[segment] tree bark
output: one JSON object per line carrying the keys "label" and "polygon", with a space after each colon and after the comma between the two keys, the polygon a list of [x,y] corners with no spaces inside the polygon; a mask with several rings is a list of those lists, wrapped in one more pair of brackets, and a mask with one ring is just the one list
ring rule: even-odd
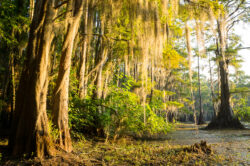
{"label": "tree bark", "polygon": [[199,106],[200,112],[198,121],[198,125],[199,125],[206,123],[204,122],[203,107],[202,103],[201,90],[200,74],[200,56],[198,52],[198,84],[199,88],[198,86],[199,96]]}
{"label": "tree bark", "polygon": [[47,154],[52,155],[52,145],[48,128],[48,120],[46,112],[46,99],[48,84],[48,75],[49,53],[50,48],[53,37],[53,20],[56,14],[56,10],[53,8],[54,4],[54,1],[44,0],[36,1],[34,15],[31,26],[27,51],[27,57],[20,81],[17,94],[16,108],[13,119],[12,128],[12,132],[9,141],[9,147],[13,155],[19,155],[26,154],[31,155],[34,151],[37,157],[42,158]]}
{"label": "tree bark", "polygon": [[98,57],[96,62],[99,63],[100,60],[101,62],[101,64],[97,71],[97,77],[95,83],[96,90],[95,88],[94,92],[94,96],[92,96],[96,99],[101,99],[102,95],[102,88],[103,80],[102,76],[103,68],[105,62],[103,60],[107,58],[108,50],[103,44],[100,44],[104,46],[101,46],[105,48],[100,48],[101,50],[99,54],[101,54]]}
{"label": "tree bark", "polygon": [[29,15],[31,21],[33,18],[34,12],[35,0],[29,0],[30,5],[29,6]]}
{"label": "tree bark", "polygon": [[196,35],[197,39],[198,55],[197,61],[198,63],[198,87],[199,97],[198,95],[199,99],[199,108],[200,112],[198,120],[198,124],[201,125],[199,124],[204,124],[203,111],[202,99],[201,95],[201,91],[200,74],[200,57],[202,54],[203,50],[201,50],[201,46],[200,45],[203,41],[201,33],[202,33],[201,30],[201,24],[197,19],[196,21]]}
{"label": "tree bark", "polygon": [[225,22],[223,20],[225,19],[222,19],[220,23],[220,21],[218,21],[218,30],[220,42],[220,52],[221,60],[219,61],[220,75],[221,87],[220,85],[221,93],[221,106],[218,116],[221,116],[230,121],[233,117],[233,113],[231,108],[230,105],[229,99],[230,99],[229,85],[228,76],[229,78],[228,71],[228,66],[226,62],[226,57],[225,53],[226,49],[226,38],[224,26],[225,26]]}
{"label": "tree bark", "polygon": [[9,122],[8,124],[11,124],[12,123],[13,115],[15,110],[16,100],[16,87],[15,72],[15,68],[14,59],[14,55],[12,51],[11,54],[11,79],[12,95],[11,110]]}
{"label": "tree bark", "polygon": [[216,114],[217,110],[216,112],[215,99],[216,101],[215,96],[214,90],[213,77],[213,72],[212,71],[211,60],[209,56],[209,66],[210,80],[211,95],[213,106],[213,111],[214,115],[213,113],[213,118],[215,118],[217,113]]}
{"label": "tree bark", "polygon": [[105,81],[103,87],[102,98],[105,100],[107,96],[108,92],[108,85],[110,78],[110,71],[106,71],[106,76]]}
{"label": "tree bark", "polygon": [[80,99],[83,99],[85,96],[85,76],[86,64],[87,48],[88,44],[87,43],[88,36],[87,38],[88,19],[88,0],[86,0],[85,5],[85,10],[84,27],[84,33],[83,40],[82,53],[80,59],[80,72],[79,77],[80,75],[79,80],[79,95]]}
{"label": "tree bark", "polygon": [[71,0],[68,3],[67,11],[72,13],[68,16],[71,18],[67,18],[65,19],[69,19],[68,24],[68,26],[63,45],[62,50],[62,54],[60,62],[58,78],[57,77],[56,87],[54,91],[54,99],[52,115],[53,121],[54,123],[57,127],[59,131],[60,147],[66,151],[69,152],[73,151],[72,150],[72,145],[69,131],[68,120],[68,106],[69,84],[70,71],[71,63],[71,59],[74,42],[79,27],[80,19],[82,14],[83,6],[83,2],[80,0]]}
{"label": "tree bark", "polygon": [[186,41],[187,49],[188,53],[188,57],[189,71],[189,75],[190,87],[190,91],[191,103],[192,101],[191,106],[191,108],[193,112],[193,115],[194,123],[197,124],[196,116],[196,112],[194,102],[195,101],[194,98],[193,90],[192,75],[193,75],[192,70],[192,52],[190,38],[190,30],[186,21],[185,25]]}
{"label": "tree bark", "polygon": [[151,64],[151,75],[150,73],[151,79],[151,86],[150,99],[149,103],[152,103],[154,92],[153,94],[154,90],[154,76],[155,78],[154,73],[154,60],[152,56],[151,59],[152,57]]}
{"label": "tree bark", "polygon": [[124,59],[124,75],[125,77],[129,77],[130,75],[130,58],[129,57],[131,52],[131,48],[130,44],[131,46],[130,42],[127,42],[127,55],[125,52]]}

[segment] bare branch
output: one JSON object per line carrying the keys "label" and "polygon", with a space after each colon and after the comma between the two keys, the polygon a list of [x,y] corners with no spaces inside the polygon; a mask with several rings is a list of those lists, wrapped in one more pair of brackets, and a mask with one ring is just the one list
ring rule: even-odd
{"label": "bare branch", "polygon": [[238,48],[238,50],[246,49],[250,49],[250,47],[241,47],[243,48]]}
{"label": "bare branch", "polygon": [[68,3],[68,0],[66,0],[62,2],[61,3],[54,7],[54,9],[57,9],[64,5]]}
{"label": "bare branch", "polygon": [[105,55],[105,57],[95,66],[96,67],[92,69],[85,78],[85,79],[89,77],[92,73],[99,69],[99,68],[107,59],[107,55]]}
{"label": "bare branch", "polygon": [[231,18],[229,16],[228,19],[227,18],[228,21],[227,22],[233,21],[233,20],[243,14],[246,10],[247,9],[242,9],[244,10],[238,13],[238,14]]}
{"label": "bare branch", "polygon": [[234,21],[229,25],[225,28],[227,28],[227,32],[229,32],[231,29],[231,27],[232,29],[234,25],[240,21],[241,20],[236,20]]}
{"label": "bare branch", "polygon": [[232,91],[234,92],[230,92],[230,94],[237,93],[250,93],[250,91]]}
{"label": "bare branch", "polygon": [[241,0],[241,1],[234,11],[233,12],[229,14],[228,18],[229,18],[233,15],[240,9],[241,5],[243,5],[244,4],[246,0]]}

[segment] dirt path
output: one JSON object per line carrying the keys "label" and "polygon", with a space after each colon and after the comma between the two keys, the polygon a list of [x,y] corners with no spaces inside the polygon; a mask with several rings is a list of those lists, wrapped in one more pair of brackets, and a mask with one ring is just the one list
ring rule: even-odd
{"label": "dirt path", "polygon": [[[207,143],[212,145],[212,147],[216,152],[225,156],[228,163],[226,164],[233,165],[250,165],[250,125],[245,126],[249,129],[245,130],[199,130],[197,126],[195,126],[192,124],[182,124],[177,126],[177,130],[167,135],[167,139],[169,139],[168,143],[171,145],[191,145],[204,139]],[[205,126],[201,126],[199,127],[203,127]]]}

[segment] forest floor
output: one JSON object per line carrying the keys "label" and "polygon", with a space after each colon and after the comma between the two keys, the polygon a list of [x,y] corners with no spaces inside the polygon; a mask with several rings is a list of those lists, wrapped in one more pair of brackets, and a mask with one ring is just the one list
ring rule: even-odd
{"label": "forest floor", "polygon": [[[115,142],[105,143],[103,139],[98,138],[90,140],[84,140],[74,142],[74,151],[69,154],[59,151],[55,157],[47,158],[43,160],[36,159],[25,159],[25,156],[21,159],[16,160],[4,157],[1,152],[1,148],[7,145],[7,140],[0,140],[0,161],[0,165],[66,165],[250,165],[250,130],[208,130],[198,130],[198,127],[191,124],[179,124],[175,131],[162,136],[160,139],[144,140],[135,140],[131,138],[122,138]],[[209,144],[207,145],[199,142],[204,140]]]}

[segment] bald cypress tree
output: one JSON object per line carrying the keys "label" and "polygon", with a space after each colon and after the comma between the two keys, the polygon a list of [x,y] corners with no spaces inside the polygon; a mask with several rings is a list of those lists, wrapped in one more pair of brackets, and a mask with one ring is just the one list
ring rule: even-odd
{"label": "bald cypress tree", "polygon": [[67,25],[66,36],[65,34],[62,50],[62,54],[60,62],[59,71],[55,89],[54,92],[54,98],[52,116],[54,124],[56,125],[59,131],[59,135],[60,147],[69,152],[72,150],[71,138],[70,137],[68,122],[68,105],[69,99],[68,101],[69,91],[69,82],[71,62],[71,59],[73,48],[75,38],[78,31],[81,16],[83,12],[83,2],[80,0],[69,0],[67,4],[67,10],[68,14],[66,16],[67,21]]}
{"label": "bald cypress tree", "polygon": [[223,6],[223,10],[221,11],[217,20],[217,31],[218,35],[217,44],[217,53],[219,58],[220,88],[220,104],[218,113],[216,117],[210,123],[207,127],[208,129],[233,128],[244,128],[244,127],[240,122],[237,117],[234,116],[234,113],[230,104],[230,100],[229,77],[229,70],[228,68],[230,60],[227,54],[228,42],[228,35],[234,26],[236,21],[243,18],[248,15],[244,12],[246,10],[247,6],[247,4],[245,0],[241,0],[239,1],[235,0],[235,1],[230,2],[230,6],[228,3],[222,2]]}
{"label": "bald cypress tree", "polygon": [[43,0],[36,1],[33,19],[30,28],[30,32],[25,65],[23,69],[17,94],[16,107],[12,127],[12,133],[10,137],[9,144],[10,149],[13,155],[32,154],[34,151],[36,155],[41,158],[47,154],[51,155],[53,153],[52,148],[52,144],[50,140],[50,135],[48,127],[48,120],[46,112],[46,103],[48,83],[48,75],[49,53],[50,47],[54,36],[53,33],[53,20],[56,16],[57,11],[54,7],[55,5],[55,1]]}

